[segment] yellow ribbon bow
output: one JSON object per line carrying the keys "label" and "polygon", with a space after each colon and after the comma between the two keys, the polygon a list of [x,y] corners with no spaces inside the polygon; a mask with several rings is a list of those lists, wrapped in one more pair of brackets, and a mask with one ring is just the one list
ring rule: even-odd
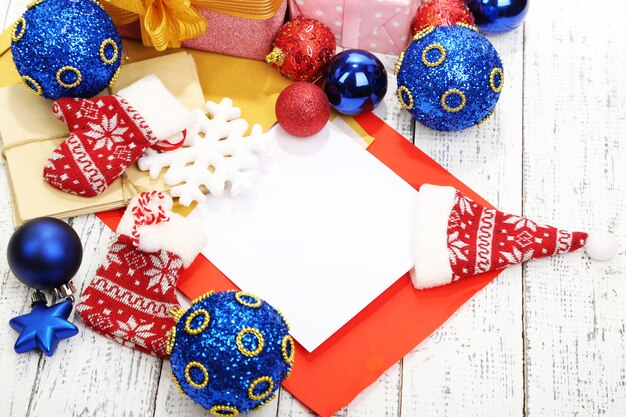
{"label": "yellow ribbon bow", "polygon": [[113,20],[116,25],[120,26],[139,20],[144,45],[152,46],[160,52],[168,47],[180,47],[182,41],[202,35],[206,30],[206,20],[197,12],[194,7],[204,8],[221,13],[258,20],[268,19],[274,16],[282,4],[283,0],[267,0],[263,1],[255,0],[105,0],[101,3]]}

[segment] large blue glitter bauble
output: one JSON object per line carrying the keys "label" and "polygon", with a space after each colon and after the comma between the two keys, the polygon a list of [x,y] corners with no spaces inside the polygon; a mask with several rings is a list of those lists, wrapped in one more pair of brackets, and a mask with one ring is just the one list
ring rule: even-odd
{"label": "large blue glitter bauble", "polygon": [[81,265],[83,252],[81,242],[77,234],[71,226],[60,220],[48,217],[43,217],[28,221],[16,230],[9,240],[7,250],[7,256],[9,267],[16,277],[27,286],[37,289],[53,289],[67,283],[76,273]]}
{"label": "large blue glitter bauble", "polygon": [[428,28],[417,34],[412,42],[401,55],[396,66],[398,74],[398,86],[397,95],[400,102],[419,122],[432,129],[443,131],[458,131],[480,123],[490,116],[493,112],[503,86],[504,78],[502,63],[496,50],[486,38],[470,27],[457,25],[445,27]]}
{"label": "large blue glitter bauble", "polygon": [[467,5],[474,16],[476,24],[481,31],[488,34],[495,34],[507,32],[514,29],[520,25],[524,19],[528,11],[528,0],[468,0]]}
{"label": "large blue glitter bauble", "polygon": [[95,0],[44,0],[31,2],[26,12],[21,16],[13,27],[11,51],[16,68],[26,86],[36,94],[52,99],[63,97],[93,97],[115,81],[120,65],[122,53],[122,45],[120,36],[110,17]]}
{"label": "large blue glitter bauble", "polygon": [[189,309],[178,318],[175,328],[169,333],[167,347],[171,359],[172,377],[183,393],[217,416],[229,416],[260,408],[272,399],[283,380],[290,374],[295,352],[294,341],[290,335],[288,326],[281,314],[267,303],[246,292],[228,291],[208,294],[194,301]]}
{"label": "large blue glitter bauble", "polygon": [[340,113],[353,116],[365,112],[373,110],[383,99],[387,90],[387,74],[384,66],[378,58],[369,52],[357,49],[350,49],[337,54],[329,64],[328,70],[324,84],[324,90],[332,107]]}

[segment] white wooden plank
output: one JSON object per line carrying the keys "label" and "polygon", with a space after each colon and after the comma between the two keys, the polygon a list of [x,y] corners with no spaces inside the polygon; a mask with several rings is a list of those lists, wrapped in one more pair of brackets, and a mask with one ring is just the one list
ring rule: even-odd
{"label": "white wooden plank", "polygon": [[[445,324],[403,360],[402,416],[454,416],[458,415],[503,416],[521,416],[523,408],[521,267],[515,267],[506,271],[465,305]],[[493,117],[484,124],[458,133],[435,132],[417,124],[415,144],[497,207],[508,212],[521,213],[522,100],[523,58],[523,28],[511,33],[490,39],[501,56],[505,70],[505,86]]]}
{"label": "white wooden plank", "polygon": [[626,128],[626,82],[622,69],[626,63],[626,53],[623,44],[626,34],[623,19],[626,9],[624,2],[601,0],[592,2],[560,1],[534,2],[526,25],[524,163],[525,214],[562,227],[605,230],[612,229],[622,242],[621,256],[609,263],[594,263],[581,253],[529,263],[526,267],[525,286],[526,380],[527,393],[526,410],[528,416],[546,416],[596,415],[621,416],[626,415],[626,353],[624,347],[626,284],[626,256],[623,249],[626,235],[626,226],[622,214],[626,206],[626,188],[623,180],[626,175],[626,145],[623,132]]}
{"label": "white wooden plank", "polygon": [[26,10],[26,5],[29,1],[19,0],[2,0],[0,4],[0,22],[2,22],[2,28],[7,27],[13,24],[18,17]]}
{"label": "white wooden plank", "polygon": [[13,347],[18,335],[8,324],[9,320],[30,310],[30,290],[16,279],[9,270],[5,255],[9,238],[13,232],[12,213],[12,206],[7,200],[9,193],[8,178],[4,160],[0,161],[0,195],[4,199],[4,203],[0,205],[0,218],[4,219],[0,224],[0,236],[3,240],[0,252],[0,375],[9,376],[0,379],[0,415],[7,416],[16,415],[25,415],[27,410],[32,386],[35,381],[40,357],[39,353],[32,353],[21,355],[15,354]]}

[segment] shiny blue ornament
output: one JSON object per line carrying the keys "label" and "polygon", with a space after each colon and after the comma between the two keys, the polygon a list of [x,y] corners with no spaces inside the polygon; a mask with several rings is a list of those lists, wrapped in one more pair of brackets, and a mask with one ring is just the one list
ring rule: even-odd
{"label": "shiny blue ornament", "polygon": [[401,105],[411,113],[419,122],[432,129],[443,131],[458,131],[483,122],[492,114],[503,87],[504,77],[502,63],[496,50],[487,39],[472,28],[460,25],[446,27],[428,28],[418,34],[400,57],[396,65],[398,86],[397,95]]}
{"label": "shiny blue ornament", "polygon": [[69,338],[75,336],[78,332],[77,326],[67,320],[72,310],[72,305],[70,301],[63,301],[48,307],[44,299],[34,302],[30,313],[13,318],[9,322],[11,328],[20,333],[14,347],[15,352],[19,354],[27,352],[37,348],[48,356],[52,356],[56,349],[60,340]]}
{"label": "shiny blue ornament", "polygon": [[467,5],[474,16],[477,27],[483,32],[487,34],[497,34],[510,31],[518,27],[523,21],[528,11],[528,0],[468,0]]}
{"label": "shiny blue ornament", "polygon": [[16,230],[9,240],[7,251],[8,265],[18,280],[31,288],[52,290],[66,284],[76,273],[81,265],[83,251],[80,239],[72,227],[60,220],[48,217],[43,217],[28,221]]}
{"label": "shiny blue ornament", "polygon": [[260,408],[272,399],[283,380],[290,374],[294,358],[295,348],[288,326],[281,314],[266,302],[249,293],[229,291],[217,293],[210,292],[194,301],[186,312],[173,311],[177,324],[168,334],[167,350],[170,355],[173,380],[183,393],[215,415],[231,416]]}
{"label": "shiny blue ornament", "polygon": [[324,84],[324,90],[332,107],[337,111],[343,114],[352,116],[373,110],[383,99],[387,90],[387,74],[384,66],[378,58],[369,52],[357,49],[350,49],[337,54],[329,64],[328,70]]}
{"label": "shiny blue ornament", "polygon": [[13,28],[11,50],[15,65],[25,85],[34,93],[50,99],[56,99],[62,97],[91,97],[96,95],[107,87],[114,81],[121,62],[122,46],[120,35],[109,16],[95,0],[44,0],[29,3],[27,11],[19,18]]}

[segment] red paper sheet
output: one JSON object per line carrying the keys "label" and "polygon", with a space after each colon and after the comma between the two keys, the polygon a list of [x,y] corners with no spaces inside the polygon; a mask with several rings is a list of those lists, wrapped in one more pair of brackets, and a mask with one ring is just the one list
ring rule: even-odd
{"label": "red paper sheet", "polygon": [[[458,309],[476,293],[496,277],[498,273],[487,273],[445,286],[418,292],[411,284],[407,273],[311,354],[296,343],[296,358],[292,374],[283,384],[294,396],[323,417],[329,416],[347,404],[391,366],[398,361],[440,326]],[[375,140],[368,150],[416,189],[425,183],[454,186],[468,196],[485,205],[489,204],[425,154],[376,116],[371,113],[355,117],[357,121]],[[177,286],[191,300],[210,290],[219,291],[238,288],[204,257],[200,255],[180,279]],[[117,210],[98,214],[99,218],[113,229],[124,211]]]}

